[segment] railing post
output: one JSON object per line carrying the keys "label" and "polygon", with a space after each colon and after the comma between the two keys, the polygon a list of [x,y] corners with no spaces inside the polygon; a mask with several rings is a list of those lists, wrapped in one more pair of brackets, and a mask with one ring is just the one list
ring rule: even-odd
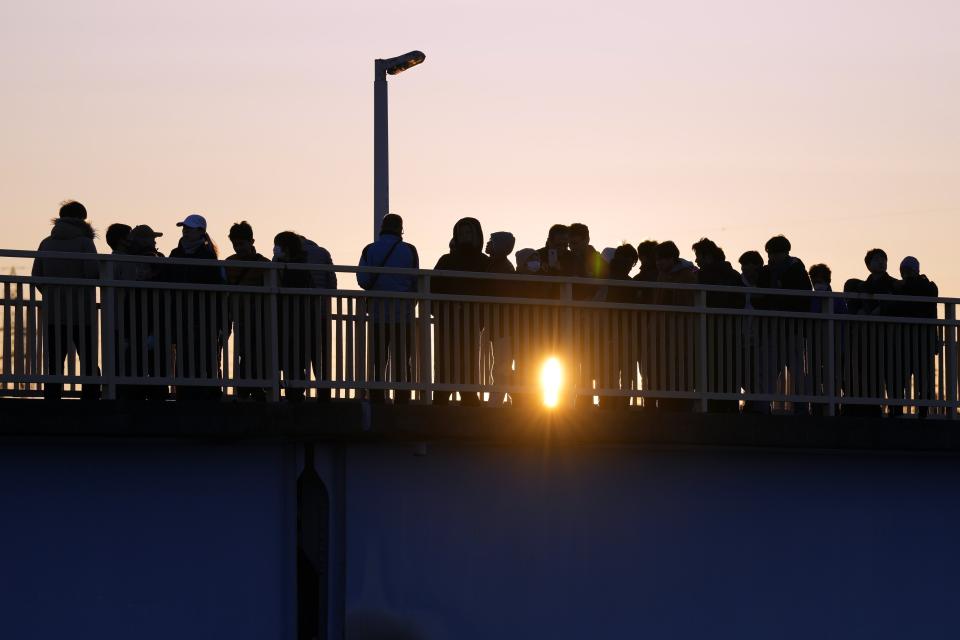
{"label": "railing post", "polygon": [[279,307],[278,303],[279,271],[275,268],[270,268],[267,274],[268,308],[269,329],[267,333],[269,337],[268,352],[268,363],[271,385],[271,400],[277,403],[280,399],[280,377],[279,344],[278,334],[279,330]]}
{"label": "railing post", "polygon": [[[430,293],[430,275],[420,275],[418,279],[417,291],[418,295],[419,316],[417,318],[419,337],[418,362],[418,381],[420,385],[432,386],[433,377],[433,362],[432,351],[431,320],[432,308],[431,301],[428,297]],[[420,401],[426,405],[432,402],[432,391],[428,388],[420,391]]]}
{"label": "railing post", "polygon": [[[826,405],[826,416],[836,416],[837,395],[835,363],[835,317],[833,311],[833,298],[823,298],[821,312],[826,315],[825,347],[824,354],[825,361],[824,366],[824,389],[829,399]],[[817,372],[813,372],[814,377]]]}
{"label": "railing post", "polygon": [[99,271],[101,302],[100,321],[102,351],[101,355],[102,365],[102,378],[106,383],[103,390],[103,399],[116,400],[116,368],[117,340],[115,288],[113,285],[114,275],[113,263],[108,261],[99,261]]}
{"label": "railing post", "polygon": [[953,324],[956,320],[956,307],[954,303],[945,303],[945,317],[947,321],[945,329],[946,349],[947,364],[946,375],[947,416],[951,420],[956,418],[957,406],[957,329]]}
{"label": "railing post", "polygon": [[707,368],[708,356],[707,350],[708,346],[707,335],[707,292],[699,289],[696,293],[696,306],[698,310],[698,326],[695,359],[696,366],[695,377],[695,383],[696,391],[699,396],[697,404],[698,411],[704,413],[708,411],[709,403],[707,395],[708,372]]}

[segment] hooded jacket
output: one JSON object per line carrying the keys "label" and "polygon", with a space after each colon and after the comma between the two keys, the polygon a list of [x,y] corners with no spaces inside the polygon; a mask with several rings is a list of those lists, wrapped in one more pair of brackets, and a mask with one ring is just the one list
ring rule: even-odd
{"label": "hooded jacket", "polygon": [[[80,321],[81,315],[88,318],[95,313],[95,298],[96,294],[94,286],[85,287],[65,285],[40,285],[39,289],[43,295],[48,324],[72,324]],[[96,254],[93,229],[86,221],[73,218],[60,218],[55,220],[50,236],[43,240],[38,247],[38,251],[62,252]],[[95,279],[99,276],[97,263],[92,261],[36,257],[31,270],[33,277]]]}
{"label": "hooded jacket", "polygon": [[[491,259],[481,251],[483,235],[479,221],[473,218],[462,218],[455,226],[450,252],[439,259],[435,267],[438,271],[491,272]],[[431,281],[431,291],[437,293],[471,295],[486,295],[490,293],[488,282],[481,279],[463,278],[434,277]],[[473,227],[476,243],[472,244],[465,244],[457,242],[457,229],[462,225],[469,225]]]}

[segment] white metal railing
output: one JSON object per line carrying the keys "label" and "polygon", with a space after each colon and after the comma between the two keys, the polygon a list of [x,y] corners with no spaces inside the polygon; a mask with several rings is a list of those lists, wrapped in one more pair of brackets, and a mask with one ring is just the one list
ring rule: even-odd
{"label": "white metal railing", "polygon": [[[550,354],[564,363],[566,400],[608,405],[717,410],[792,408],[811,406],[825,414],[901,412],[955,417],[958,397],[956,299],[810,292],[604,280],[253,262],[230,262],[1,250],[0,256],[25,260],[39,258],[96,263],[99,279],[2,276],[0,396],[57,396],[59,385],[66,385],[66,393],[109,398],[214,398],[222,394],[269,399],[393,397],[395,401],[441,402],[457,391],[462,399],[498,403],[509,393],[517,402],[536,397],[539,365]],[[286,287],[292,273],[334,271],[342,283],[358,271],[409,276],[415,291],[394,292]],[[201,284],[165,281],[162,270],[168,266],[245,268],[261,275],[253,285]],[[834,313],[833,299],[880,301],[897,315],[847,315]],[[684,304],[667,305],[611,302],[635,291],[663,291],[682,291]],[[154,272],[152,279],[121,279],[117,274],[138,272],[118,266],[133,264]],[[708,306],[708,295],[729,297],[728,306]],[[913,317],[921,304],[929,317]]]}

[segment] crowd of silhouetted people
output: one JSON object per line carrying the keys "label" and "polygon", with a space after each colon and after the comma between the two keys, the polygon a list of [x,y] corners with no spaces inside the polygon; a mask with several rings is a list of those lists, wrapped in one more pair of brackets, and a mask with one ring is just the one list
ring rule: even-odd
{"label": "crowd of silhouetted people", "polygon": [[[435,264],[436,271],[547,276],[582,279],[570,284],[438,275],[430,279],[430,293],[441,294],[564,299],[633,305],[688,306],[792,312],[822,312],[827,303],[834,314],[888,316],[902,318],[937,318],[936,302],[889,302],[871,299],[783,295],[771,290],[832,292],[831,269],[823,263],[807,268],[783,235],[771,237],[763,247],[767,259],[756,249],[742,253],[734,267],[716,242],[704,237],[691,246],[688,260],[675,242],[647,240],[598,251],[592,244],[587,224],[556,224],[550,227],[543,247],[516,249],[514,234],[502,230],[486,236],[476,218],[462,218],[454,225],[448,251]],[[274,235],[271,258],[258,253],[253,230],[247,222],[233,223],[228,236],[234,251],[222,264],[203,217],[193,213],[177,223],[182,235],[168,257],[210,261],[212,265],[125,261],[110,262],[110,273],[102,273],[96,262],[37,257],[32,275],[43,277],[255,287],[264,285],[267,271],[230,262],[332,265],[331,254],[318,244],[291,230]],[[207,347],[180,354],[179,364],[198,378],[216,376],[224,331],[210,337],[208,326],[229,326],[236,334],[238,360],[248,372],[262,370],[263,350],[248,345],[262,343],[264,325],[210,309],[208,314],[180,300],[157,312],[157,296],[125,289],[127,305],[148,310],[147,318],[172,314],[178,324],[176,335],[208,335]],[[96,323],[84,319],[97,312],[93,287],[45,287],[47,372],[61,374],[70,344],[77,351],[82,376],[97,376]],[[512,384],[518,369],[509,328],[503,321],[491,327],[465,321],[466,307],[447,308],[454,322],[437,322],[438,344],[448,344],[445,326],[467,327],[457,338],[467,343],[466,356],[453,366],[438,354],[434,364],[437,383],[475,383],[482,339],[493,352],[493,381]],[[328,301],[318,297],[311,303],[281,306],[278,349],[306,352],[280,357],[285,381],[309,379],[311,368],[317,379],[327,379],[329,362],[322,350],[330,319]],[[380,328],[368,338],[374,359],[373,382],[385,382],[388,360],[394,379],[413,380],[415,302],[407,298],[372,299],[365,313]],[[899,262],[899,278],[888,272],[888,255],[881,249],[872,249],[865,254],[866,278],[846,280],[843,292],[936,298],[938,287],[922,273],[918,259],[909,255]],[[358,266],[419,270],[418,248],[404,239],[403,218],[391,213],[383,218],[378,239],[362,250]],[[40,243],[39,251],[96,253],[95,236],[82,203],[64,202],[49,236]],[[120,343],[115,363],[131,376],[171,376],[166,358],[152,356],[177,346],[172,335],[161,338],[156,327],[146,327],[137,339],[151,341],[139,363],[132,365],[138,345]],[[148,226],[117,223],[106,228],[105,239],[113,254],[163,259],[156,240],[164,235]],[[336,275],[332,270],[280,269],[275,284],[285,288],[337,289]],[[356,282],[365,291],[400,293],[418,291],[417,275],[360,272]],[[120,385],[120,396],[138,399],[166,398],[165,386]],[[700,303],[695,288],[617,286],[616,280],[685,285],[718,285],[727,288],[707,292]],[[219,398],[221,388],[198,384],[177,387],[177,399]],[[810,355],[799,352],[782,364],[793,372],[811,368]],[[265,388],[245,387],[238,390],[238,397],[264,398]],[[46,398],[60,398],[62,384],[50,381],[43,390]],[[291,385],[284,390],[288,399],[303,399],[304,385]],[[83,383],[82,397],[98,398],[100,385]],[[479,394],[459,392],[463,404],[480,404]],[[449,402],[453,392],[434,392],[434,403]],[[374,401],[385,401],[384,389],[373,389],[367,396]],[[121,317],[117,327],[128,336],[137,334],[138,327],[126,327]],[[395,391],[394,402],[409,401],[410,391]],[[771,293],[739,292],[743,287],[770,289]]]}

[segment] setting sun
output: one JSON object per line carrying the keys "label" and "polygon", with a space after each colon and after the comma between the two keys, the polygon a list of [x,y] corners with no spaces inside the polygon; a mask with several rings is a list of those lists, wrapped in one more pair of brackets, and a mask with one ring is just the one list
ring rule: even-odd
{"label": "setting sun", "polygon": [[551,408],[556,407],[559,402],[560,389],[562,385],[562,367],[559,360],[555,357],[550,357],[544,363],[541,370],[540,379],[543,395],[543,402],[546,407]]}

